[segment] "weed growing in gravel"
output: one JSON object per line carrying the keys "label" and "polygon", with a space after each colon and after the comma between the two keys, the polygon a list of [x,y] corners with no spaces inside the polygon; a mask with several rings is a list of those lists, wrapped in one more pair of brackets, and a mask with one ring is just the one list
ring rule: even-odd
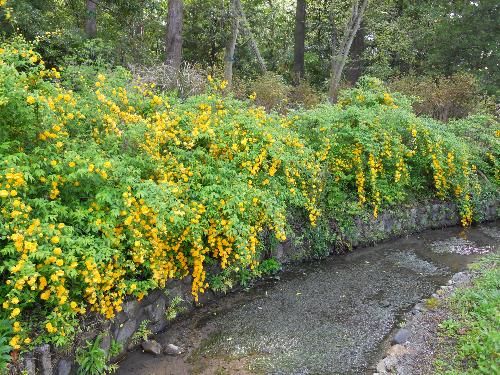
{"label": "weed growing in gravel", "polygon": [[[446,352],[440,355],[436,362],[436,374],[496,374],[500,373],[500,283],[500,270],[498,266],[499,256],[495,254],[484,259],[480,264],[485,270],[481,276],[474,281],[471,287],[457,291],[450,301],[454,316],[441,323],[440,327],[444,336],[453,340],[455,345]],[[480,266],[476,265],[476,269]]]}

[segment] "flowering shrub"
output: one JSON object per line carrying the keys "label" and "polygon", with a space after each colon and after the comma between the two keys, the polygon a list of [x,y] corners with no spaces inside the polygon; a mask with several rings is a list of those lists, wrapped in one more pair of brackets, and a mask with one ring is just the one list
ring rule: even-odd
{"label": "flowering shrub", "polygon": [[220,269],[258,270],[260,232],[269,230],[279,241],[286,240],[286,213],[291,206],[307,211],[311,225],[315,227],[323,206],[334,211],[346,206],[358,210],[368,206],[375,217],[384,205],[405,201],[414,189],[424,194],[461,200],[464,226],[472,221],[471,195],[479,192],[474,161],[469,159],[467,145],[457,137],[449,140],[431,123],[414,117],[405,98],[390,96],[377,80],[365,79],[359,87],[345,93],[338,107],[325,106],[290,117],[266,114],[265,109],[219,95],[225,84],[210,79],[208,93],[181,101],[157,93],[150,85],[134,85],[129,74],[123,68],[104,74],[74,67],[62,71],[47,68],[41,56],[23,39],[16,39],[0,48],[0,158],[0,295],[3,303],[0,318],[10,322],[9,345],[16,351],[45,341],[60,346],[68,342],[82,314],[90,310],[111,319],[121,310],[124,298],[141,298],[153,288],[165,287],[167,280],[191,276],[194,300],[208,287],[205,263],[217,263]]}
{"label": "flowering shrub", "polygon": [[456,200],[461,204],[462,225],[469,226],[472,220],[473,209],[471,199],[481,194],[481,187],[478,181],[478,165],[485,166],[483,172],[493,177],[491,181],[498,186],[498,136],[498,122],[491,126],[483,139],[489,146],[483,145],[490,151],[485,154],[476,153],[464,138],[456,136],[440,123],[432,120],[419,118],[412,113],[410,101],[404,97],[388,94],[379,80],[363,76],[356,89],[344,91],[337,106],[325,105],[304,113],[297,118],[302,125],[302,132],[307,144],[314,148],[326,164],[327,181],[336,181],[326,184],[326,210],[336,217],[368,207],[372,210],[373,216],[377,217],[381,207],[428,196],[431,190],[437,198]]}
{"label": "flowering shrub", "polygon": [[193,276],[192,291],[195,299],[208,287],[204,265],[207,257],[217,260],[222,270],[232,263],[243,269],[254,269],[258,260],[256,250],[261,230],[270,229],[280,241],[285,239],[285,214],[289,204],[306,208],[314,224],[319,213],[315,204],[320,191],[320,166],[315,159],[315,154],[290,127],[289,119],[265,115],[264,109],[252,108],[233,100],[224,101],[219,96],[220,85],[212,81],[212,91],[182,103],[157,95],[147,86],[129,86],[127,74],[122,70],[108,77],[98,73],[92,81],[71,72],[69,81],[56,69],[47,69],[41,57],[25,42],[18,40],[3,46],[0,56],[0,112],[2,166],[0,170],[0,234],[2,315],[12,322],[11,346],[16,349],[33,341],[63,344],[74,329],[79,315],[91,310],[112,319],[128,295],[140,299],[152,288],[163,287],[169,279]]}

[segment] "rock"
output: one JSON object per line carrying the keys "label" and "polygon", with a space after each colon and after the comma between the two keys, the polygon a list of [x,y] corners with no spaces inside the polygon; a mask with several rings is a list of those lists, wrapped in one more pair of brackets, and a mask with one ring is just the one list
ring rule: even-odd
{"label": "rock", "polygon": [[414,309],[419,312],[424,312],[428,310],[424,304],[423,303],[419,303],[415,305]]}
{"label": "rock", "polygon": [[24,369],[27,375],[36,375],[36,369],[35,360],[31,354],[28,354],[24,359]]}
{"label": "rock", "polygon": [[51,358],[50,347],[47,343],[37,348],[38,358],[39,358],[39,362],[41,365],[41,374],[46,375],[51,375],[53,374],[53,370]]}
{"label": "rock", "polygon": [[100,348],[105,351],[106,354],[108,354],[111,344],[111,337],[109,333],[106,333],[102,338]]}
{"label": "rock", "polygon": [[133,318],[136,313],[139,306],[139,305],[138,301],[134,300],[133,300],[125,302],[122,306],[123,310],[123,311],[128,317]]}
{"label": "rock", "polygon": [[130,338],[135,332],[137,327],[137,322],[133,320],[129,320],[124,323],[120,325],[118,332],[117,332],[115,340],[122,344],[124,346],[126,346],[128,341]]}
{"label": "rock", "polygon": [[392,341],[393,344],[402,344],[406,342],[409,338],[411,334],[409,330],[404,328],[403,328],[399,330],[398,330],[395,335]]}
{"label": "rock", "polygon": [[378,363],[376,368],[378,373],[381,374],[386,374],[386,369],[384,360],[383,360]]}
{"label": "rock", "polygon": [[454,275],[448,283],[451,284],[461,284],[465,283],[469,281],[470,277],[467,273],[463,272],[459,272]]}
{"label": "rock", "polygon": [[142,343],[142,350],[143,348],[144,352],[149,353],[155,355],[160,355],[162,352],[162,347],[157,341],[153,340],[149,340]]}
{"label": "rock", "polygon": [[386,357],[377,364],[376,369],[379,374],[384,375],[388,374],[392,374],[392,370],[395,365],[396,365],[397,361],[398,360],[394,357]]}
{"label": "rock", "polygon": [[397,345],[393,345],[388,351],[388,356],[395,356],[399,357],[409,352],[409,349],[404,346],[400,344],[395,344]]}
{"label": "rock", "polygon": [[72,367],[72,362],[71,362],[67,360],[63,359],[59,361],[57,372],[57,375],[68,375],[71,373]]}
{"label": "rock", "polygon": [[165,314],[166,308],[166,304],[164,299],[158,299],[158,300],[153,303],[154,304],[149,305],[144,308],[144,312],[146,313],[150,322],[154,323],[158,322],[163,319]]}
{"label": "rock", "polygon": [[164,353],[170,355],[178,355],[182,353],[182,349],[181,348],[177,346],[172,344],[168,344],[165,348]]}

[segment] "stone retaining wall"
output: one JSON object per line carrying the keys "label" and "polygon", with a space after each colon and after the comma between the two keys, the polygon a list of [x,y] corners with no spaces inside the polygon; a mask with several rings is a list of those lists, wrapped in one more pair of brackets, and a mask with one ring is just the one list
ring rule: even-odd
{"label": "stone retaining wall", "polygon": [[[123,352],[119,355],[124,356],[126,351],[132,349],[131,339],[142,321],[149,320],[151,332],[157,333],[167,328],[168,324],[165,313],[172,299],[176,296],[180,296],[184,301],[183,305],[188,311],[196,308],[191,293],[191,277],[181,280],[173,280],[168,283],[166,290],[156,290],[152,292],[141,301],[129,301],[123,304],[123,310],[112,320],[105,320],[93,315],[87,316],[83,325],[82,332],[77,335],[75,346],[79,347],[84,346],[87,340],[94,340],[99,334],[103,333],[101,346],[107,353],[111,344],[111,340],[115,340],[123,345]],[[347,235],[347,240],[355,247],[365,246],[377,242],[429,229],[441,228],[460,224],[459,208],[456,204],[447,202],[437,202],[418,206],[403,206],[397,210],[387,211],[379,215],[378,219],[370,218],[357,218],[352,229]],[[54,350],[48,345],[44,345],[25,355],[22,361],[11,372],[18,375],[23,370],[29,375],[41,374],[46,375],[68,375],[77,373],[73,355],[59,352]],[[273,254],[282,263],[301,260],[309,257],[307,246],[296,246],[292,240],[288,240],[278,245]],[[500,217],[499,200],[493,200],[479,208],[483,221],[495,220]],[[209,291],[200,297],[200,303],[203,304],[217,297],[213,292]]]}
{"label": "stone retaining wall", "polygon": [[[439,201],[418,205],[402,205],[398,209],[386,210],[376,218],[370,215],[355,218],[352,226],[344,235],[344,241],[354,248],[368,246],[386,240],[398,238],[403,236],[428,230],[460,225],[461,221],[459,207],[456,203]],[[310,257],[312,252],[311,245],[304,241],[297,245],[292,237],[277,246],[274,256],[282,263],[287,263],[291,261],[299,261]],[[477,209],[481,221],[491,221],[500,218],[500,202],[497,198],[487,202],[483,202]]]}

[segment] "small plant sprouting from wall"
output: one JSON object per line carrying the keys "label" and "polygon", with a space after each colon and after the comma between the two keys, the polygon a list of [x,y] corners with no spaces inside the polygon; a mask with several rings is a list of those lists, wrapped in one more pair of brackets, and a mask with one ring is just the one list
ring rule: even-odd
{"label": "small plant sprouting from wall", "polygon": [[180,306],[180,304],[185,301],[184,300],[183,298],[179,296],[175,296],[172,300],[169,306],[166,311],[166,318],[169,322],[170,321],[176,318],[179,314],[183,313],[186,309],[185,307]]}
{"label": "small plant sprouting from wall", "polygon": [[149,320],[143,320],[140,324],[138,329],[137,330],[133,335],[131,341],[132,345],[137,345],[148,340],[151,335],[153,334],[151,330],[148,328]]}
{"label": "small plant sprouting from wall", "polygon": [[[102,335],[100,335],[93,341],[86,341],[86,346],[77,349],[76,356],[76,362],[79,366],[77,372],[78,375],[100,375],[109,374],[115,372],[119,367],[115,364],[109,364],[107,363],[111,356],[111,349],[109,355],[108,355],[105,350],[101,348],[102,339]],[[115,345],[115,351],[116,349],[116,343]]]}

